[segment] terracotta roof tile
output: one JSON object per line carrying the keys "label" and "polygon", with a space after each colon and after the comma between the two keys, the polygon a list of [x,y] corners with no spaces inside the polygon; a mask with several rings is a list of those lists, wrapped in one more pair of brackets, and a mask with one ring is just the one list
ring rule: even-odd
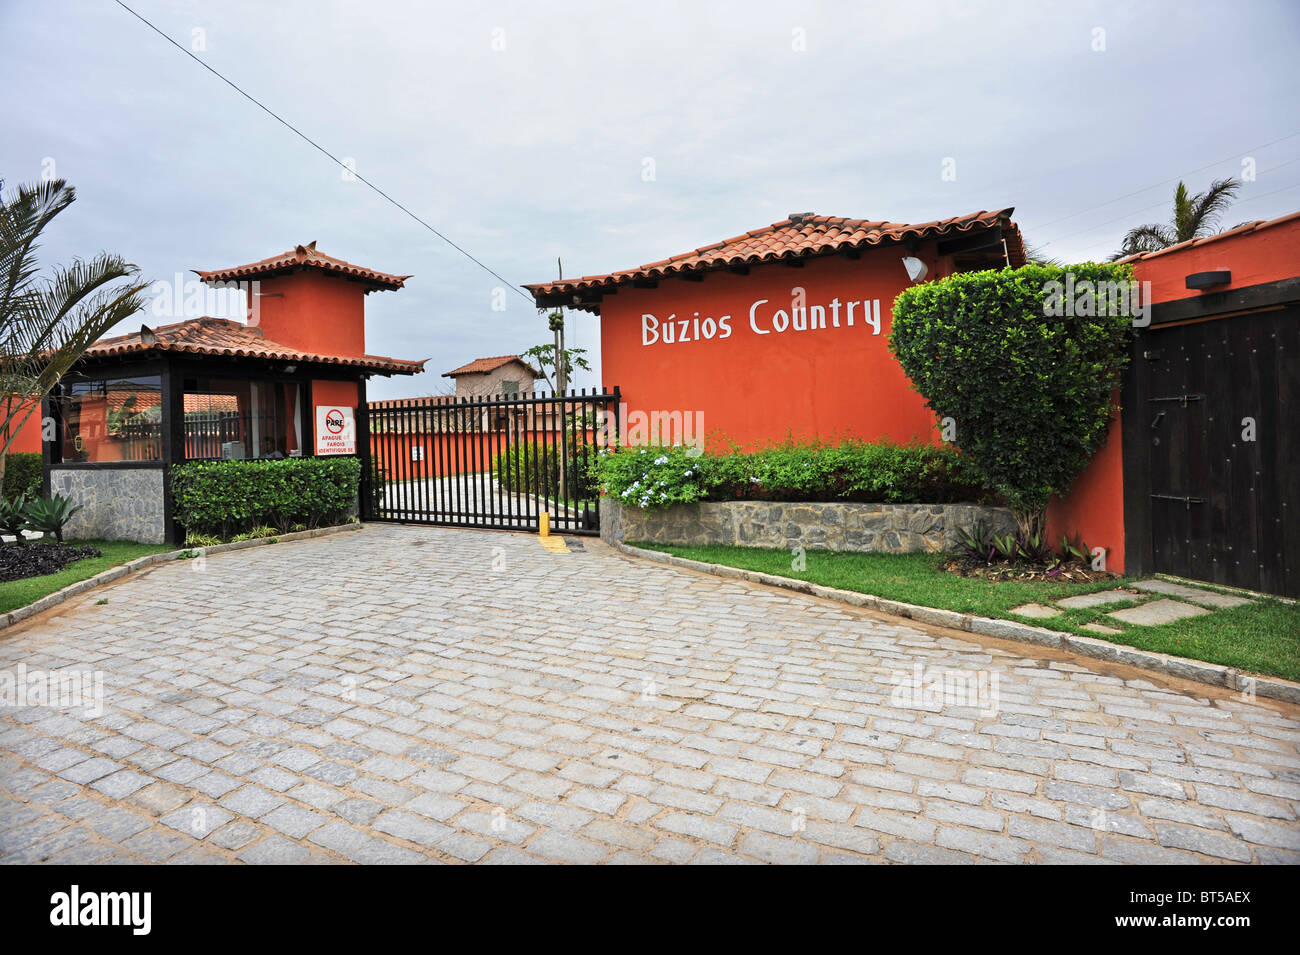
{"label": "terracotta roof tile", "polygon": [[317,251],[315,240],[305,245],[299,245],[290,251],[248,264],[210,271],[194,270],[203,282],[220,282],[237,281],[261,275],[283,272],[298,268],[315,268],[327,272],[363,280],[377,288],[390,289],[401,289],[410,275],[400,276],[381,272],[353,264]]}
{"label": "terracotta roof tile", "polygon": [[1025,253],[1019,230],[1010,218],[1013,207],[997,211],[986,211],[920,224],[906,224],[815,215],[811,213],[796,214],[780,222],[633,269],[523,286],[537,296],[611,288],[636,281],[743,265],[753,265],[901,242],[951,236],[1001,225],[1013,266],[1025,263]]}
{"label": "terracotta roof tile", "polygon": [[512,362],[518,362],[524,365],[536,376],[540,373],[517,354],[501,356],[477,358],[468,363],[443,374],[443,377],[454,377],[467,374],[485,374]]}
{"label": "terracotta roof tile", "polygon": [[145,342],[143,331],[99,340],[86,351],[86,358],[96,359],[142,352],[184,353],[211,356],[259,358],[292,362],[337,365],[388,374],[416,374],[423,371],[424,361],[412,361],[369,355],[359,357],[328,355],[305,352],[267,340],[260,329],[227,319],[205,317],[151,329],[151,341]]}

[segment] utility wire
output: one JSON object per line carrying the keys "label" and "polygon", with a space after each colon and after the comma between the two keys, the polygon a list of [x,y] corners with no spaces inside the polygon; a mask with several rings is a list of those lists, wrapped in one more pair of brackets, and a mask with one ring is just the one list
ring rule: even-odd
{"label": "utility wire", "polygon": [[[1167,202],[1162,201],[1088,227],[1062,235],[1039,246],[1036,248],[1044,249],[1053,244],[1074,236],[1089,233],[1123,220],[1130,219],[1138,214],[1166,207]],[[1233,207],[1292,188],[1295,184],[1255,196],[1251,196],[1234,203]],[[1300,157],[1296,157],[1269,168],[1266,172],[1271,173],[1294,162],[1300,161]]]}
{"label": "utility wire", "polygon": [[[1050,226],[1107,206],[1169,183],[1179,181],[1189,176],[1237,158],[1242,154],[1236,154],[1223,159],[1203,165],[1180,175],[1162,180],[1154,184],[1107,201],[1033,227],[1035,230],[1044,229]],[[1296,137],[1300,135],[1300,130],[1291,134],[1245,150],[1245,154],[1252,153]]]}
{"label": "utility wire", "polygon": [[[1268,197],[1300,187],[1300,181],[1262,194],[1244,199],[1240,202],[1234,204],[1233,208],[1261,199]],[[1253,220],[1249,220],[1246,222],[1241,223],[1242,226]],[[1232,231],[1230,229],[1225,231]],[[1089,229],[1084,231],[1090,231]]]}
{"label": "utility wire", "polygon": [[113,1],[173,46],[292,132],[319,152],[348,172],[373,191],[507,287],[512,289],[532,305],[534,300],[519,287],[510,282],[400,202],[392,197],[239,86],[165,33],[155,25],[121,0]]}

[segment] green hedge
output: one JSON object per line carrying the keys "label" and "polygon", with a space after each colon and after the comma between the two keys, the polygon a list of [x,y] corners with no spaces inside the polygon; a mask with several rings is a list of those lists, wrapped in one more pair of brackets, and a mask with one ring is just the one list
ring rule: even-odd
{"label": "green hedge", "polygon": [[175,517],[188,533],[215,535],[226,538],[266,525],[285,531],[299,526],[314,527],[344,522],[356,504],[361,466],[359,460],[348,456],[276,460],[260,460],[183,463],[172,467],[171,478]]}
{"label": "green hedge", "polygon": [[604,491],[628,505],[649,509],[704,500],[843,501],[886,503],[943,503],[986,500],[989,494],[973,477],[960,455],[948,447],[845,441],[838,444],[778,444],[747,453],[737,450],[720,454],[700,454],[697,450],[679,447],[624,448],[600,453],[597,470]]}
{"label": "green hedge", "polygon": [[25,452],[14,452],[6,455],[6,467],[3,485],[4,497],[9,500],[16,498],[19,494],[26,493],[29,498],[40,497],[43,475],[43,461],[41,453]]}
{"label": "green hedge", "polygon": [[1111,401],[1127,360],[1127,343],[1141,310],[1134,298],[1133,272],[1129,265],[1087,263],[1065,266],[1028,265],[1018,269],[959,274],[908,288],[895,299],[890,346],[910,380],[938,416],[953,419],[955,442],[975,474],[1010,504],[1026,534],[1045,527],[1045,510],[1051,495],[1066,491],[1106,439],[1114,411]]}
{"label": "green hedge", "polygon": [[[555,497],[559,484],[559,475],[564,464],[554,444],[520,443],[498,453],[493,460],[492,469],[501,489],[508,492],[519,491],[543,497]],[[595,500],[599,484],[591,469],[595,459],[595,449],[589,444],[580,444],[573,434],[566,437],[569,486],[566,495],[571,500]]]}

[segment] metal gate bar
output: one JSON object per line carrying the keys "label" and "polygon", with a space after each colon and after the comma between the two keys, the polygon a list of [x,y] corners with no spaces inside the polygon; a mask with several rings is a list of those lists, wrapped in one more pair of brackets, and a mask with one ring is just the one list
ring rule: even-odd
{"label": "metal gate bar", "polygon": [[570,390],[567,394],[505,394],[470,397],[434,397],[368,402],[365,408],[370,435],[363,472],[363,519],[482,528],[536,530],[542,511],[549,512],[551,527],[560,533],[598,534],[598,488],[591,469],[602,441],[617,442],[618,387],[608,392]]}

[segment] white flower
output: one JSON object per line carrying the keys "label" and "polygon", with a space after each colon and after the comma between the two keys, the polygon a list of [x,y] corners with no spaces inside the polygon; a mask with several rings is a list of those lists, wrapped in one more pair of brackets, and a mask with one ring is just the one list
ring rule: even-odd
{"label": "white flower", "polygon": [[656,465],[662,465],[668,463],[669,459],[667,456],[659,456],[652,462]]}

